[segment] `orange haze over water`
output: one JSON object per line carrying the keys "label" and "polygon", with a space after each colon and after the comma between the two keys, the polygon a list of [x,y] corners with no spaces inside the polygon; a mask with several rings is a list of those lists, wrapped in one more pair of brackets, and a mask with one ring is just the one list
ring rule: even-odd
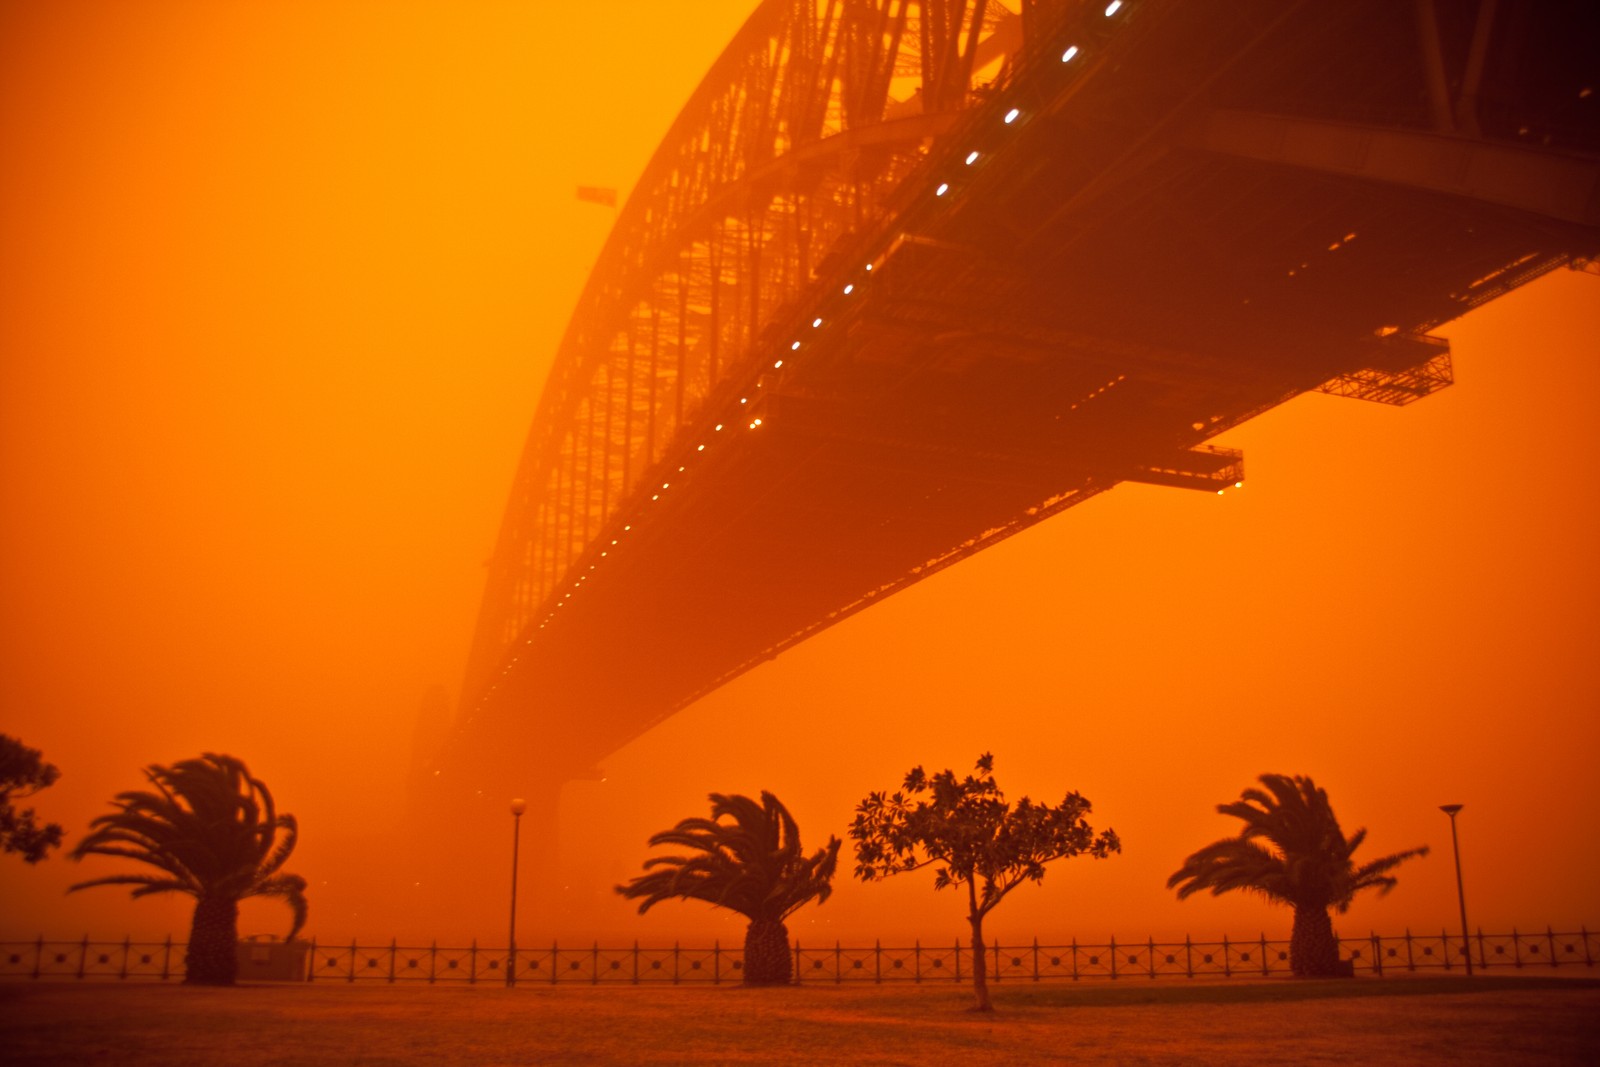
{"label": "orange haze over water", "polygon": [[[292,868],[311,879],[311,934],[330,939],[503,939],[509,852],[461,857],[468,884],[446,914],[415,911],[405,881],[406,832],[403,790],[419,710],[431,686],[457,690],[500,512],[553,350],[614,213],[574,199],[577,185],[629,187],[679,108],[754,3],[669,0],[606,3],[0,2],[0,621],[0,728],[43,750],[63,778],[31,802],[76,839],[116,791],[141,786],[140,766],[219,750],[243,757],[303,826]],[[1459,384],[1406,410],[1308,395],[1226,436],[1247,452],[1248,488],[1222,497],[1128,485],[916,586],[735,681],[601,763],[606,780],[567,786],[560,858],[524,837],[523,884],[553,877],[562,910],[520,916],[521,939],[739,939],[743,922],[695,904],[661,906],[640,919],[609,888],[638,871],[648,834],[705,809],[705,793],[776,791],[815,845],[845,830],[855,801],[919,764],[964,769],[986,749],[1012,797],[1081,790],[1124,839],[1123,856],[1053,866],[1042,887],[1020,889],[990,921],[998,938],[1288,933],[1288,915],[1241,896],[1176,902],[1163,881],[1189,851],[1237,826],[1213,811],[1265,771],[1310,774],[1328,788],[1347,829],[1370,826],[1370,856],[1427,842],[1436,852],[1403,868],[1396,893],[1361,900],[1337,925],[1348,934],[1457,925],[1446,802],[1457,802],[1472,924],[1491,929],[1600,922],[1600,790],[1593,764],[1600,747],[1600,423],[1600,279],[1563,271],[1450,325]],[[103,857],[77,865],[58,855],[35,867],[0,858],[0,938],[186,933],[187,901],[131,901],[118,889],[63,897],[66,884],[115,870]],[[801,940],[961,936],[963,904],[920,874],[877,885],[854,883],[845,864],[832,901],[790,922]],[[283,932],[285,912],[247,904],[243,932]]]}

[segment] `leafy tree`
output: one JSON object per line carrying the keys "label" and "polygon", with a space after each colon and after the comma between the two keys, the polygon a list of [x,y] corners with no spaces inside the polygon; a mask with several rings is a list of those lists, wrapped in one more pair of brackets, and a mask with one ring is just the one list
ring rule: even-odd
{"label": "leafy tree", "polygon": [[19,852],[26,863],[33,864],[46,857],[49,850],[60,845],[63,829],[55,823],[38,824],[34,809],[16,810],[12,801],[29,797],[54,783],[60,775],[55,765],[43,761],[40,751],[28,747],[9,735],[0,734],[0,842],[5,853]]}
{"label": "leafy tree", "polygon": [[771,792],[762,791],[760,804],[743,795],[710,794],[711,818],[688,818],[648,839],[650,846],[673,845],[693,850],[690,855],[655,856],[644,863],[646,873],[615,889],[624,897],[641,900],[638,910],[641,914],[660,901],[671,898],[696,899],[743,914],[748,920],[744,956],[744,985],[786,984],[792,976],[786,917],[814,898],[820,904],[828,899],[841,841],[831,835],[827,846],[807,857],[803,853],[797,824],[784,806]]}
{"label": "leafy tree", "polygon": [[1177,887],[1179,900],[1206,888],[1214,895],[1243,889],[1294,909],[1290,955],[1291,971],[1298,976],[1333,976],[1350,972],[1340,964],[1329,908],[1345,913],[1357,892],[1374,887],[1384,895],[1398,883],[1389,872],[1409,858],[1428,855],[1427,846],[1411,849],[1356,866],[1351,856],[1367,836],[1363,828],[1346,838],[1324,792],[1310,777],[1263,774],[1258,779],[1266,789],[1247,788],[1237,802],[1218,805],[1217,811],[1245,821],[1237,837],[1221,839],[1193,853],[1168,880],[1168,888]]}
{"label": "leafy tree", "polygon": [[1090,802],[1074,791],[1067,794],[1059,806],[1035,803],[1025,796],[1012,807],[992,777],[992,755],[985,753],[977,760],[975,772],[960,780],[948,769],[929,777],[919,765],[906,775],[901,793],[873,792],[859,804],[849,834],[856,842],[856,876],[866,881],[934,865],[936,889],[965,887],[971,936],[976,1012],[992,1011],[986,983],[987,963],[982,929],[984,918],[1015,888],[1027,881],[1041,882],[1048,862],[1086,854],[1098,859],[1121,851],[1119,836],[1109,829],[1097,835],[1084,817],[1092,811]]}
{"label": "leafy tree", "polygon": [[115,811],[92,820],[90,833],[73,849],[73,859],[98,854],[131,858],[158,868],[163,873],[114,875],[72,885],[68,892],[99,885],[132,885],[134,898],[165,892],[184,892],[197,898],[186,954],[186,984],[233,985],[236,969],[238,901],[255,896],[282,898],[294,913],[289,939],[296,935],[306,919],[305,879],[279,871],[297,842],[298,827],[294,815],[277,813],[268,786],[250,775],[244,763],[232,756],[208,754],[170,766],[152,765],[144,770],[155,790],[122,792],[112,801]]}

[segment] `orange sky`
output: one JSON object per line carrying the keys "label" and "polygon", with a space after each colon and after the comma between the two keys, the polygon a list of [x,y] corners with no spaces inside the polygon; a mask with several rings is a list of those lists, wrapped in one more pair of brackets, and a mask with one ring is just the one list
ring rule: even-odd
{"label": "orange sky", "polygon": [[[613,213],[573,199],[577,184],[629,186],[680,106],[753,3],[667,0],[610,3],[0,2],[0,729],[44,750],[64,777],[34,803],[75,837],[145,765],[220,750],[245,758],[305,828],[292,868],[312,880],[310,935],[501,938],[508,856],[464,857],[483,871],[449,915],[407,913],[391,865],[364,861],[399,823],[415,715],[430,685],[456,691],[503,502],[550,357]],[[1128,485],[914,587],[731,684],[605,762],[606,781],[568,787],[559,873],[564,917],[523,915],[528,936],[738,938],[743,925],[695,905],[664,905],[641,920],[608,887],[638,871],[647,834],[704,809],[707,791],[777,791],[815,842],[845,830],[854,801],[918,763],[963,768],[987,748],[1012,795],[1083,791],[1126,843],[1122,857],[1054,867],[1042,888],[1018,890],[990,923],[999,937],[1287,933],[1288,918],[1246,898],[1176,902],[1162,883],[1190,850],[1235,828],[1212,811],[1266,770],[1315,775],[1349,828],[1369,825],[1372,855],[1429,842],[1436,855],[1405,867],[1396,894],[1356,904],[1342,930],[1456,925],[1448,824],[1436,805],[1458,801],[1473,924],[1503,928],[1600,922],[1600,861],[1586,844],[1600,818],[1593,754],[1600,750],[1599,434],[1590,399],[1599,393],[1600,279],[1564,271],[1450,326],[1459,384],[1405,411],[1309,395],[1227,436],[1247,453],[1248,487],[1223,497]],[[131,902],[111,889],[63,899],[69,882],[109,872],[112,861],[22,863],[0,862],[0,937],[185,932],[185,903]],[[957,937],[962,905],[916,876],[867,887],[842,876],[833,901],[790,924],[800,938]],[[287,919],[267,906],[246,911],[245,932],[280,931]],[[544,877],[535,841],[523,877]]]}

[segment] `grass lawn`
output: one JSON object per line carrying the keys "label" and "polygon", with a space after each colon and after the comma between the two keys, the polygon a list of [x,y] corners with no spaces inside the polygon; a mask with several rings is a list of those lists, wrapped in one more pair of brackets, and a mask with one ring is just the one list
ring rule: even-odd
{"label": "grass lawn", "polygon": [[1600,1064],[1600,979],[1546,977],[1392,978],[1333,981],[1139,982],[997,986],[994,1016],[968,1014],[969,989],[955,985],[745,988],[451,987],[257,983],[226,990],[115,982],[14,982],[0,985],[0,1064],[111,1064],[130,1067],[542,1063],[829,1064],[1224,1064]]}

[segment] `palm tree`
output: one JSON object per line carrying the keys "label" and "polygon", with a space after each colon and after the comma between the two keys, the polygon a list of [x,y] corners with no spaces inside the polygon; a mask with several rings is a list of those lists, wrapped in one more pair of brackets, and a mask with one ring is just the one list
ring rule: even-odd
{"label": "palm tree", "polygon": [[1332,976],[1349,971],[1341,969],[1329,909],[1345,913],[1357,892],[1376,887],[1384,895],[1398,883],[1389,872],[1407,859],[1428,854],[1426,846],[1399,852],[1356,867],[1351,856],[1367,836],[1364,828],[1346,838],[1325,794],[1309,777],[1264,774],[1258,779],[1266,789],[1247,788],[1236,803],[1217,805],[1220,813],[1235,816],[1246,823],[1237,837],[1221,839],[1193,853],[1168,880],[1168,888],[1177,887],[1179,900],[1206,888],[1215,896],[1237,888],[1258,893],[1272,902],[1292,906],[1294,915],[1290,952],[1291,971],[1298,976]]}
{"label": "palm tree", "polygon": [[831,836],[828,845],[808,857],[803,857],[798,826],[782,803],[770,792],[762,791],[760,804],[743,795],[710,794],[712,818],[688,818],[648,839],[651,846],[676,845],[693,850],[695,854],[658,856],[644,862],[646,873],[615,889],[624,897],[641,899],[639,913],[668,898],[698,899],[740,913],[749,919],[744,950],[744,985],[785,984],[791,979],[791,963],[785,918],[812,899],[820,903],[828,899],[841,841]]}
{"label": "palm tree", "polygon": [[92,820],[90,833],[73,849],[73,859],[98,854],[131,858],[158,868],[163,873],[114,875],[75,884],[68,892],[99,885],[131,885],[133,898],[166,892],[185,892],[197,898],[185,959],[187,984],[232,985],[235,980],[238,902],[256,896],[284,898],[293,911],[290,941],[306,920],[305,879],[279,871],[298,840],[295,816],[277,814],[269,789],[236,758],[208,753],[170,766],[152,765],[144,770],[155,790],[120,792],[112,803],[117,810]]}

